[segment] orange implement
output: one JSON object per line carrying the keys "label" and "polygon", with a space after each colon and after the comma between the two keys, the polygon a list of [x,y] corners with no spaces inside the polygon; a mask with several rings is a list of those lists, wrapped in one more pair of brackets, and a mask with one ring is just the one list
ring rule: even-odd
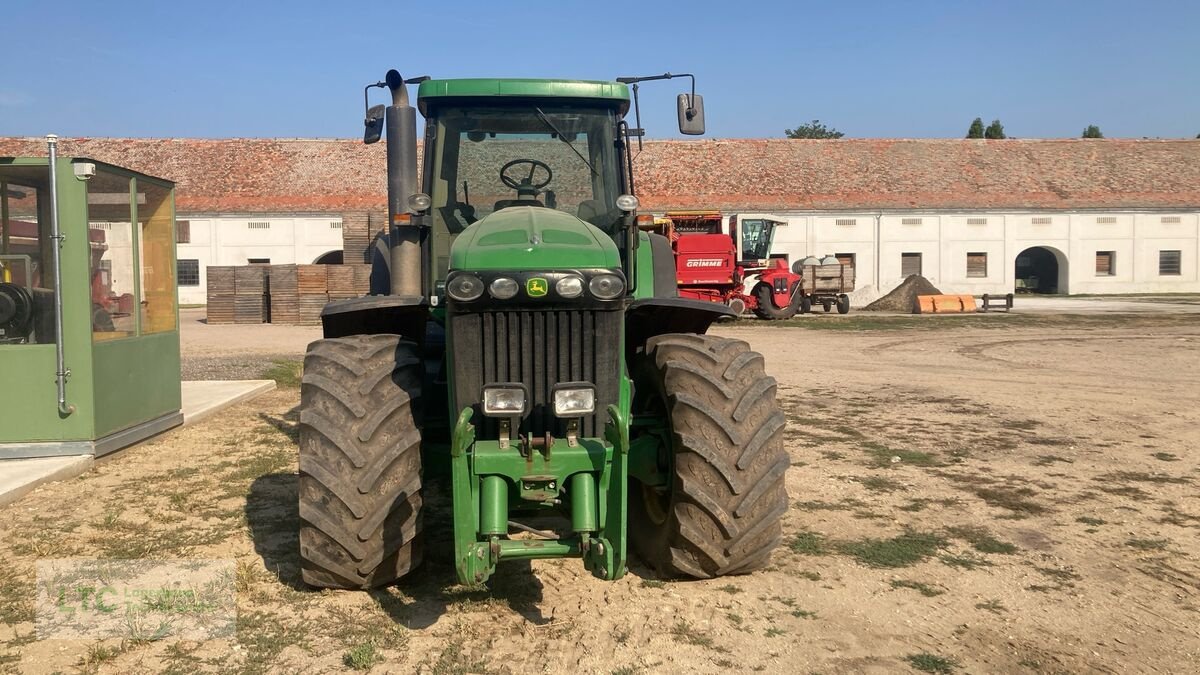
{"label": "orange implement", "polygon": [[934,313],[958,313],[973,312],[977,310],[974,296],[967,294],[962,295],[917,295],[913,310],[913,314]]}

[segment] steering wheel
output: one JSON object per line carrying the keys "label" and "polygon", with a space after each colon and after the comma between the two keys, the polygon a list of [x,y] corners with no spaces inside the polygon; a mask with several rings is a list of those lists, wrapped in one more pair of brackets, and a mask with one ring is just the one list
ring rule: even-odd
{"label": "steering wheel", "polygon": [[[505,164],[500,171],[500,177],[504,185],[517,191],[519,196],[524,195],[536,195],[539,191],[550,183],[553,177],[552,171],[548,165],[542,161],[531,159],[516,159]],[[506,173],[510,168],[522,164],[530,164],[529,175],[519,179],[511,177]],[[545,180],[539,183],[534,182],[535,173],[539,167],[545,170],[546,174]]]}

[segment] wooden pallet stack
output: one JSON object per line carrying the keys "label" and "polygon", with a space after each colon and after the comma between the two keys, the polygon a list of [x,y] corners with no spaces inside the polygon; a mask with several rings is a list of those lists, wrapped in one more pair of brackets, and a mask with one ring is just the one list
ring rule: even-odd
{"label": "wooden pallet stack", "polygon": [[355,265],[329,265],[327,269],[327,287],[329,301],[358,297],[360,295],[355,289]]}
{"label": "wooden pallet stack", "polygon": [[300,298],[297,265],[272,265],[269,270],[270,296],[270,323],[293,325],[298,324],[300,319],[299,302]]}
{"label": "wooden pallet stack", "polygon": [[262,265],[248,265],[235,268],[234,324],[257,324],[266,322],[266,300],[268,291],[267,282],[267,274],[268,266]]}
{"label": "wooden pallet stack", "polygon": [[235,312],[235,281],[236,267],[226,266],[208,266],[206,270],[207,282],[207,323],[212,324],[229,324],[234,322]]}
{"label": "wooden pallet stack", "polygon": [[334,266],[326,265],[297,265],[298,302],[298,325],[315,325],[320,323],[320,312],[328,301],[327,269]]}

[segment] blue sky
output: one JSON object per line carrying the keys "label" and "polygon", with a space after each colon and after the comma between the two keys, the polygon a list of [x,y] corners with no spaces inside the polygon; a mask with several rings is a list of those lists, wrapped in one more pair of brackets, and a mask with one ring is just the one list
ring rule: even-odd
{"label": "blue sky", "polygon": [[[816,117],[852,137],[960,137],[975,116],[1001,119],[1010,136],[1072,138],[1093,122],[1110,137],[1195,137],[1200,131],[1200,2],[948,2],[573,2],[364,2],[101,2],[6,0],[1,19],[6,67],[0,82],[0,135],[227,137],[231,136],[350,137],[361,133],[361,88],[393,66],[407,76],[427,74],[437,77],[504,76],[610,79],[622,75],[692,71],[705,98],[709,137],[780,137],[785,129]],[[651,137],[675,137],[674,98],[686,85],[682,81],[643,85],[643,121]]]}

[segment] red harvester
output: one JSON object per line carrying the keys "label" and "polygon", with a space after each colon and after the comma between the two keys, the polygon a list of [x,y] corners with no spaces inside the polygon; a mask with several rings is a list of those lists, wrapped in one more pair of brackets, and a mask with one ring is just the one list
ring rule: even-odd
{"label": "red harvester", "polygon": [[[799,308],[801,296],[799,292],[801,276],[789,270],[786,259],[769,257],[775,228],[787,224],[782,218],[758,214],[744,214],[730,217],[730,234],[723,233],[721,213],[717,211],[680,211],[666,213],[663,217],[655,218],[649,230],[665,236],[670,240],[675,257],[677,282],[680,296],[723,303],[739,312],[749,309],[762,319],[785,319],[794,316]],[[758,276],[757,280],[750,292],[746,292],[747,276]]]}

